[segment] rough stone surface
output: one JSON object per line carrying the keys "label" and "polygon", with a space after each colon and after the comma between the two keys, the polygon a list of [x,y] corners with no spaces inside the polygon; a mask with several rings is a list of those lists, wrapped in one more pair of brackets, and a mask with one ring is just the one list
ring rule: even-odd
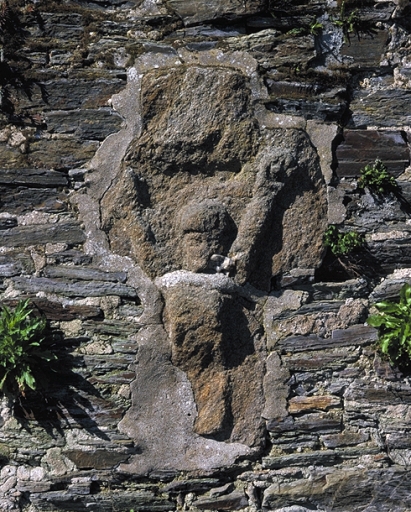
{"label": "rough stone surface", "polygon": [[[235,70],[226,70],[217,74],[215,70],[192,67],[187,72],[179,68],[150,76],[148,83],[142,83],[143,121],[145,127],[140,138],[133,142],[127,159],[128,165],[117,178],[116,186],[104,196],[103,207],[104,225],[108,231],[112,248],[121,254],[132,254],[138,263],[153,276],[180,268],[196,272],[213,272],[212,256],[217,253],[234,261],[228,270],[242,284],[247,281],[261,288],[267,288],[271,276],[300,265],[307,268],[318,265],[322,251],[321,244],[325,202],[325,192],[320,171],[308,139],[295,130],[288,131],[289,140],[285,142],[279,131],[259,135],[249,104],[251,95],[249,79]],[[309,212],[313,227],[304,231],[304,236],[288,236],[302,222],[298,220]],[[164,133],[169,142],[159,151],[158,133]],[[265,252],[257,251],[260,237],[265,237]],[[303,192],[296,196],[294,181],[300,182]],[[173,99],[177,91],[183,99],[177,102]],[[131,235],[126,241],[122,235],[125,229]],[[299,148],[299,154],[289,152],[290,147]],[[152,82],[155,78],[157,84],[154,98]],[[185,116],[188,110],[194,114],[192,118]],[[145,101],[151,110],[145,113]]]}
{"label": "rough stone surface", "polygon": [[[226,510],[250,512],[361,512],[403,512],[410,509],[410,443],[411,391],[408,376],[376,351],[377,331],[364,324],[375,300],[396,299],[403,283],[411,281],[410,222],[410,2],[290,2],[219,0],[110,0],[26,2],[10,0],[0,8],[0,303],[14,309],[19,300],[30,298],[34,312],[47,318],[46,342],[58,356],[47,388],[15,398],[5,391],[0,402],[0,510],[16,512]],[[358,170],[379,156],[400,184],[400,190],[384,195],[358,189]],[[336,257],[324,245],[322,236],[331,222],[344,231],[358,230],[366,237],[364,247],[349,256]]]}

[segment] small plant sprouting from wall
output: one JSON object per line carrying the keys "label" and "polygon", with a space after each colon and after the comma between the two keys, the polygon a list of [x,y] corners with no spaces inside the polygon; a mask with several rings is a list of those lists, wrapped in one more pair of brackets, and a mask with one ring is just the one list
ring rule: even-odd
{"label": "small plant sprouting from wall", "polygon": [[350,34],[354,33],[358,35],[360,31],[362,23],[358,13],[358,9],[353,10],[347,14],[345,4],[343,1],[340,8],[339,17],[336,19],[332,19],[332,23],[337,27],[341,28],[342,32],[343,32],[345,41],[348,42],[350,41]]}
{"label": "small plant sprouting from wall", "polygon": [[322,32],[323,28],[323,24],[315,19],[311,22],[309,29],[310,34],[314,35],[315,36],[319,35]]}
{"label": "small plant sprouting from wall", "polygon": [[393,191],[398,191],[399,187],[394,177],[388,172],[387,168],[380,159],[377,158],[373,164],[366,165],[365,167],[360,170],[360,177],[358,180],[358,188],[363,189],[367,187],[370,191],[381,195]]}
{"label": "small plant sprouting from wall", "polygon": [[324,236],[324,245],[330,248],[331,252],[337,257],[346,256],[350,254],[364,245],[364,236],[356,231],[341,232],[335,224],[328,227],[328,228]]}
{"label": "small plant sprouting from wall", "polygon": [[24,395],[28,389],[36,390],[38,384],[42,383],[50,362],[57,358],[53,353],[42,346],[45,340],[44,336],[46,321],[43,317],[37,318],[32,315],[33,311],[30,307],[28,299],[18,303],[13,311],[6,306],[2,306],[0,314],[0,391],[8,391],[17,395]]}
{"label": "small plant sprouting from wall", "polygon": [[367,323],[372,326],[377,328],[379,332],[379,348],[381,352],[389,358],[391,362],[402,367],[411,367],[411,288],[410,284],[406,283],[401,287],[399,302],[383,301],[373,304],[379,313],[371,316],[367,319]]}

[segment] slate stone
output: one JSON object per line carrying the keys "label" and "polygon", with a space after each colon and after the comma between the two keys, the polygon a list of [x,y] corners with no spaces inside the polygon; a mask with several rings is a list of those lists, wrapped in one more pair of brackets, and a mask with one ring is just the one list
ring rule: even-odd
{"label": "slate stone", "polygon": [[267,430],[276,437],[286,433],[289,435],[297,435],[297,433],[311,434],[312,433],[322,433],[341,432],[341,418],[331,413],[316,413],[312,414],[306,414],[298,418],[294,418],[291,416],[279,421],[276,418],[267,422]]}
{"label": "slate stone", "polygon": [[135,318],[139,317],[143,314],[144,310],[144,307],[140,305],[126,304],[119,306],[118,311],[120,316],[131,318],[129,317]]}
{"label": "slate stone", "polygon": [[195,507],[200,510],[209,510],[224,511],[239,510],[244,508],[248,506],[248,500],[244,493],[245,492],[235,491],[230,494],[218,497],[201,498],[195,501],[194,504]]}
{"label": "slate stone", "polygon": [[61,111],[55,111],[47,112],[45,119],[47,123],[47,128],[49,132],[59,134],[70,134],[85,140],[103,140],[112,133],[119,130],[123,121],[122,117],[112,109],[105,108],[96,109]]}
{"label": "slate stone", "polygon": [[16,276],[22,274],[30,274],[35,270],[32,258],[31,259],[30,255],[23,252],[16,251],[12,251],[5,254],[0,254],[0,276],[5,277],[9,277]]}
{"label": "slate stone", "polygon": [[380,284],[376,286],[370,295],[370,301],[373,303],[382,301],[387,300],[398,301],[401,287],[402,287],[404,283],[404,279],[400,277],[396,278],[383,280]]}
{"label": "slate stone", "polygon": [[301,466],[306,467],[313,464],[320,465],[333,465],[340,459],[334,450],[325,450],[323,451],[317,451],[310,453],[299,453],[288,455],[263,457],[262,462],[263,468],[270,469],[277,469],[292,466]]}
{"label": "slate stone", "polygon": [[[273,59],[277,66],[284,65],[296,65],[301,68],[309,64],[309,62],[313,60],[316,55],[315,50],[315,41],[313,35],[309,34],[310,35],[304,35],[299,37],[291,36],[287,38],[282,37],[276,39],[274,48],[273,49]],[[254,51],[259,48],[253,47]]]}
{"label": "slate stone", "polygon": [[319,93],[319,86],[314,84],[299,82],[278,81],[268,78],[266,81],[268,92],[277,98],[298,99],[306,98],[310,98],[315,95]]}
{"label": "slate stone", "polygon": [[321,338],[316,335],[302,336],[293,336],[280,340],[277,345],[278,349],[284,354],[288,352],[292,353],[296,352],[337,348],[343,346],[350,346],[365,345],[373,343],[377,338],[376,330],[374,328],[358,324],[347,329],[335,330],[332,334],[332,338]]}
{"label": "slate stone", "polygon": [[81,14],[73,13],[43,13],[41,14],[43,33],[45,37],[58,38],[66,41],[70,43],[74,43],[79,44],[83,35],[82,16]]}
{"label": "slate stone", "polygon": [[4,218],[0,218],[0,230],[4,229],[8,229],[17,226],[17,218],[13,217],[8,217]]}
{"label": "slate stone", "polygon": [[127,274],[124,272],[105,272],[95,268],[64,266],[47,266],[42,270],[44,277],[55,278],[60,278],[91,281],[91,280],[115,282],[125,283],[127,279]]}
{"label": "slate stone", "polygon": [[30,155],[29,159],[31,164],[40,167],[46,167],[65,170],[75,167],[79,167],[89,161],[93,157],[99,146],[97,141],[71,139],[62,138],[60,139],[41,139],[30,143],[29,151]]}
{"label": "slate stone", "polygon": [[315,395],[311,396],[296,396],[290,399],[288,403],[289,403],[288,410],[290,414],[296,414],[307,411],[320,410],[329,410],[327,409],[341,406],[341,400],[337,397],[329,395]]}
{"label": "slate stone", "polygon": [[29,293],[37,293],[41,291],[48,293],[52,293],[63,294],[72,297],[94,297],[112,295],[116,295],[121,297],[136,298],[137,294],[134,288],[122,284],[100,281],[94,281],[86,282],[82,281],[78,282],[54,279],[29,277],[17,277],[13,279],[13,286],[17,289]]}
{"label": "slate stone", "polygon": [[29,187],[64,187],[68,185],[68,178],[64,173],[52,170],[44,169],[22,169],[0,169],[0,185],[5,185],[16,186],[21,185]]}
{"label": "slate stone", "polygon": [[351,125],[357,128],[364,128],[368,126],[391,127],[402,127],[411,124],[411,113],[403,106],[409,104],[411,97],[411,91],[397,88],[390,89],[385,87],[384,89],[362,89],[357,89],[354,94],[354,98],[350,105],[352,112]]}
{"label": "slate stone", "polygon": [[69,321],[77,319],[83,320],[92,318],[95,319],[100,318],[104,315],[102,311],[98,306],[78,305],[65,305],[45,299],[34,298],[32,301],[39,310],[45,315],[48,320],[61,321]]}
{"label": "slate stone", "polygon": [[130,364],[134,361],[135,357],[131,354],[120,354],[100,355],[99,354],[93,355],[89,355],[85,354],[83,357],[83,360],[87,367],[96,369],[99,373],[105,371],[103,370],[110,371],[124,370],[124,368],[128,368]]}
{"label": "slate stone", "polygon": [[220,480],[216,478],[203,478],[201,479],[195,479],[183,480],[175,481],[169,484],[164,487],[164,492],[175,493],[186,492],[203,493],[207,491],[211,488],[220,485]]}
{"label": "slate stone", "polygon": [[32,210],[48,213],[62,213],[68,210],[67,201],[67,194],[64,192],[60,192],[55,189],[49,188],[36,188],[0,186],[0,212],[5,212],[20,215],[34,211]]}
{"label": "slate stone", "polygon": [[333,122],[340,120],[344,115],[346,108],[345,102],[339,103],[335,103],[323,101],[323,102],[304,100],[291,100],[279,98],[266,103],[266,108],[272,112],[305,117],[306,119],[310,119],[320,120],[326,122]]}
{"label": "slate stone", "polygon": [[345,400],[356,402],[365,403],[372,408],[374,404],[381,406],[385,406],[397,404],[411,404],[411,388],[401,388],[397,389],[393,388],[389,389],[387,387],[377,386],[365,385],[350,387],[345,394]]}
{"label": "slate stone", "polygon": [[320,301],[312,302],[307,304],[303,304],[298,310],[298,314],[305,315],[313,314],[318,313],[324,313],[337,312],[341,307],[344,303],[344,301],[333,300],[331,301]]}
{"label": "slate stone", "polygon": [[222,3],[218,0],[169,0],[171,10],[184,20],[185,25],[189,25],[217,18],[228,17],[234,18],[248,14],[252,14],[257,13],[264,8],[264,2],[261,0],[251,0],[245,4],[239,0],[234,0],[227,3]]}
{"label": "slate stone", "polygon": [[377,354],[373,362],[373,366],[376,373],[380,378],[389,381],[397,381],[403,377],[403,376],[399,369],[387,360],[383,359]]}
{"label": "slate stone", "polygon": [[67,450],[63,452],[64,455],[74,462],[78,469],[110,469],[127,460],[130,455],[113,451],[99,449],[91,451],[78,450]]}
{"label": "slate stone", "polygon": [[321,440],[326,448],[331,449],[343,446],[357,445],[363,443],[367,442],[369,439],[369,434],[365,432],[344,432],[340,434],[325,435],[321,436]]}
{"label": "slate stone", "polygon": [[367,345],[373,343],[377,340],[377,334],[376,330],[372,327],[360,324],[356,324],[358,325],[351,326],[346,329],[337,329],[332,332],[332,340],[337,343],[341,346],[349,346],[354,347],[358,345]]}
{"label": "slate stone", "polygon": [[309,352],[306,354],[299,352],[296,354],[282,356],[282,360],[285,366],[291,371],[322,371],[327,369],[331,369],[334,371],[345,368],[348,363],[354,362],[358,359],[359,355],[354,352],[331,350],[333,351],[321,351]]}
{"label": "slate stone", "polygon": [[368,282],[362,278],[358,278],[338,283],[339,282],[323,282],[313,283],[312,286],[307,288],[312,294],[314,301],[321,301],[364,297],[368,296],[369,290]]}
{"label": "slate stone", "polygon": [[[39,85],[35,84],[32,89],[32,95],[30,100],[22,95],[20,99],[20,104],[22,108],[43,108],[47,111],[78,109],[76,108],[93,109],[103,107],[107,107],[107,101],[115,94],[121,91],[125,86],[125,78],[110,77],[100,78],[99,72],[94,70],[88,74],[82,73],[91,79],[75,78],[45,79],[41,76],[38,77]],[[81,75],[81,71],[76,73]],[[71,76],[75,76],[74,72]]]}
{"label": "slate stone", "polygon": [[359,170],[368,164],[372,164],[377,158],[381,159],[384,164],[392,175],[396,177],[403,173],[410,161],[410,152],[403,132],[399,131],[365,130],[344,130],[343,135],[343,140],[338,146],[336,150],[336,157],[338,162],[338,166],[336,172],[339,177],[358,177],[360,174]]}
{"label": "slate stone", "polygon": [[117,340],[111,342],[111,346],[112,346],[114,352],[133,354],[137,352],[138,347],[138,343],[126,340]]}
{"label": "slate stone", "polygon": [[56,264],[60,264],[71,263],[75,265],[90,265],[92,261],[92,257],[78,250],[74,249],[68,249],[70,250],[62,251],[50,254],[47,257],[47,261],[50,265],[52,263]]}
{"label": "slate stone", "polygon": [[37,482],[37,481],[24,481],[18,481],[16,487],[17,491],[27,493],[46,493],[51,490],[53,483],[50,481]]}
{"label": "slate stone", "polygon": [[363,34],[359,37],[353,36],[349,42],[345,42],[341,49],[341,55],[353,59],[348,65],[352,68],[359,69],[376,68],[380,64],[388,39],[388,32],[385,30],[374,30],[372,34]]}
{"label": "slate stone", "polygon": [[[97,383],[104,384],[110,384],[120,386],[123,384],[129,384],[136,376],[136,372],[129,372],[121,372],[111,373],[104,375],[98,375],[100,376],[90,378],[89,381],[93,384]],[[96,368],[101,369],[97,367],[93,367],[94,369]]]}
{"label": "slate stone", "polygon": [[85,241],[85,234],[75,222],[67,223],[62,222],[53,224],[41,224],[20,226],[5,230],[0,230],[0,246],[11,247],[22,247],[26,246],[50,243],[61,243],[78,244]]}
{"label": "slate stone", "polygon": [[134,334],[141,326],[140,324],[114,320],[106,320],[103,322],[84,322],[83,326],[87,329],[93,332],[102,334],[113,335],[118,335],[118,336]]}
{"label": "slate stone", "polygon": [[410,432],[405,433],[397,432],[393,432],[395,433],[390,433],[386,435],[385,440],[388,449],[411,449],[411,436]]}
{"label": "slate stone", "polygon": [[21,152],[19,148],[10,146],[4,142],[0,142],[0,168],[5,169],[22,168],[27,167],[27,156]]}
{"label": "slate stone", "polygon": [[411,232],[408,237],[404,239],[389,239],[379,242],[370,242],[367,244],[370,252],[381,269],[387,273],[392,273],[395,269],[403,267],[409,267],[411,264]]}

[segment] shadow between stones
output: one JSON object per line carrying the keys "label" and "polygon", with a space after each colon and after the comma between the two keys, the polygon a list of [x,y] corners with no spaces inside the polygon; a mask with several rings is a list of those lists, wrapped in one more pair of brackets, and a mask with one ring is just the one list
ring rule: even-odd
{"label": "shadow between stones", "polygon": [[78,338],[74,340],[64,339],[64,347],[61,343],[57,347],[57,340],[62,334],[54,332],[49,337],[49,343],[43,344],[57,355],[57,360],[51,363],[40,379],[36,379],[39,383],[39,390],[26,392],[25,396],[20,396],[14,406],[14,415],[25,430],[31,431],[31,421],[35,422],[53,438],[64,434],[64,428],[77,426],[92,435],[106,441],[111,440],[99,427],[97,422],[92,417],[96,410],[96,401],[103,401],[104,399],[99,390],[77,371],[84,364],[81,356],[72,355],[69,351],[73,349],[73,345],[78,345],[82,340]]}

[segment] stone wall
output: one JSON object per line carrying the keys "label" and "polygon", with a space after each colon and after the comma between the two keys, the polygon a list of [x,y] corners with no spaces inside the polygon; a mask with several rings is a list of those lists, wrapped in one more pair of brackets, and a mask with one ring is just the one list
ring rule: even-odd
{"label": "stone wall", "polygon": [[[0,429],[0,509],[14,511],[221,511],[274,512],[337,511],[411,511],[409,464],[411,455],[411,383],[408,376],[382,359],[375,349],[376,331],[364,323],[374,302],[383,298],[395,298],[402,284],[411,279],[410,169],[411,119],[411,6],[408,1],[321,2],[271,1],[138,0],[40,1],[0,1],[0,34],[2,39],[0,141],[0,287],[2,304],[12,306],[25,297],[48,319],[48,342],[58,357],[58,367],[47,389],[18,398],[5,394],[2,399]],[[323,237],[329,223],[364,234],[366,244],[353,260],[339,261],[324,248]],[[401,186],[401,193],[377,195],[356,186],[360,168],[380,157]]]}

